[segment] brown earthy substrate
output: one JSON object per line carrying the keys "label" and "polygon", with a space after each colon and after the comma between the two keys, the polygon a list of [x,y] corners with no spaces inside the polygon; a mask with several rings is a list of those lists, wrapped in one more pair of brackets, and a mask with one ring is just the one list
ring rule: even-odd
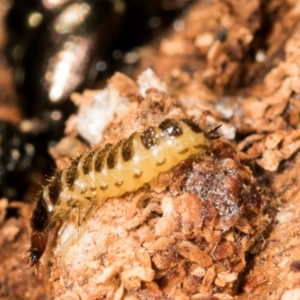
{"label": "brown earthy substrate", "polygon": [[[18,202],[7,203],[9,202],[5,199],[0,199],[0,262],[0,299],[3,300],[21,299],[28,300],[36,299],[45,300],[49,299],[49,292],[47,282],[49,278],[48,269],[44,266],[38,270],[27,268],[29,240],[29,226],[28,222],[32,209],[30,205]],[[17,211],[19,213],[15,216],[5,220],[7,213],[11,215]]]}
{"label": "brown earthy substrate", "polygon": [[[267,217],[262,214],[263,198],[256,185],[249,168],[242,165],[236,152],[229,143],[221,139],[213,141],[206,156],[192,158],[166,173],[161,174],[157,179],[133,193],[126,194],[116,199],[108,199],[103,206],[81,207],[73,209],[71,214],[62,221],[62,226],[57,236],[57,243],[51,261],[51,280],[55,299],[127,299],[160,299],[164,297],[174,299],[210,299],[213,295],[219,299],[229,299],[236,293],[241,275],[245,270],[247,252],[252,245],[261,240],[261,235],[267,224]],[[187,117],[177,101],[165,93],[153,88],[148,89],[144,97],[140,94],[140,86],[123,74],[115,74],[109,81],[110,93],[130,98],[126,108],[105,131],[102,146],[108,141],[114,143],[136,131],[141,131],[150,125],[155,126],[167,118],[179,119]],[[85,152],[81,144],[72,137],[77,128],[73,128],[72,134],[51,151],[61,169],[69,165],[74,151]],[[204,113],[199,109],[197,122],[201,123],[206,131]],[[78,104],[87,108],[90,104],[94,114],[93,101],[80,100]],[[154,82],[147,77],[142,84]],[[46,263],[50,257],[43,258],[42,262]],[[100,119],[103,111],[98,110]]]}

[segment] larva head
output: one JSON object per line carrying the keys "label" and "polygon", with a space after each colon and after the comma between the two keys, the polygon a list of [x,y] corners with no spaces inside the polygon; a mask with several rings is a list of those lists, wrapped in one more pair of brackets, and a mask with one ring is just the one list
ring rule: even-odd
{"label": "larva head", "polygon": [[182,121],[190,127],[192,131],[196,132],[197,133],[201,133],[203,132],[206,138],[210,140],[214,139],[218,139],[220,137],[218,133],[217,135],[217,131],[222,125],[223,124],[218,125],[211,130],[208,131],[203,129],[195,122],[189,119],[184,119],[180,120]]}

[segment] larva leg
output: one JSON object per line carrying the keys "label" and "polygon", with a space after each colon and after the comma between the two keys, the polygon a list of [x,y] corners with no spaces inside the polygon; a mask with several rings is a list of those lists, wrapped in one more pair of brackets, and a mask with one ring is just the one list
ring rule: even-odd
{"label": "larva leg", "polygon": [[79,206],[78,209],[78,217],[77,221],[78,231],[77,229],[78,233],[78,240],[80,236],[80,227],[82,222],[81,221],[82,210],[82,206]]}
{"label": "larva leg", "polygon": [[93,212],[95,212],[95,210],[96,206],[93,204],[92,204],[85,214],[83,218],[83,221],[85,221],[89,219],[91,217],[92,217]]}

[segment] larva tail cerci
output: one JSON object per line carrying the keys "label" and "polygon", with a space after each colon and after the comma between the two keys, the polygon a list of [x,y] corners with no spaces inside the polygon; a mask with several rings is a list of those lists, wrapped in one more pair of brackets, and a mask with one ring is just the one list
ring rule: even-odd
{"label": "larva tail cerci", "polygon": [[49,231],[55,224],[56,220],[66,217],[72,208],[101,201],[103,203],[107,198],[120,196],[128,192],[135,191],[156,177],[162,172],[166,171],[193,155],[205,153],[208,149],[212,139],[217,137],[213,134],[219,127],[209,132],[205,132],[194,122],[188,119],[177,120],[171,119],[166,119],[156,127],[149,127],[140,133],[134,133],[128,138],[119,142],[115,145],[108,144],[102,149],[95,149],[76,158],[69,167],[56,173],[40,193],[30,222],[32,231],[29,261],[30,266],[39,266],[39,261],[46,247]]}

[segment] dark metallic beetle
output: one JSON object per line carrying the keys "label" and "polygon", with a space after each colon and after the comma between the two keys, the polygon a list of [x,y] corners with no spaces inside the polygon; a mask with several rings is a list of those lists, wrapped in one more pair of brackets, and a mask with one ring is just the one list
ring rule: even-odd
{"label": "dark metallic beetle", "polygon": [[63,105],[63,101],[67,99],[71,93],[84,85],[93,83],[96,77],[106,71],[122,57],[122,53],[148,40],[158,28],[166,26],[178,12],[176,1],[146,0],[94,0],[76,1],[62,0],[58,1],[48,0],[33,1],[16,1],[7,18],[8,27],[20,37],[12,40],[8,47],[8,55],[17,66],[16,71],[16,78],[24,99],[24,109],[27,117],[35,116],[45,109],[57,109],[62,107],[63,111],[69,109]]}

